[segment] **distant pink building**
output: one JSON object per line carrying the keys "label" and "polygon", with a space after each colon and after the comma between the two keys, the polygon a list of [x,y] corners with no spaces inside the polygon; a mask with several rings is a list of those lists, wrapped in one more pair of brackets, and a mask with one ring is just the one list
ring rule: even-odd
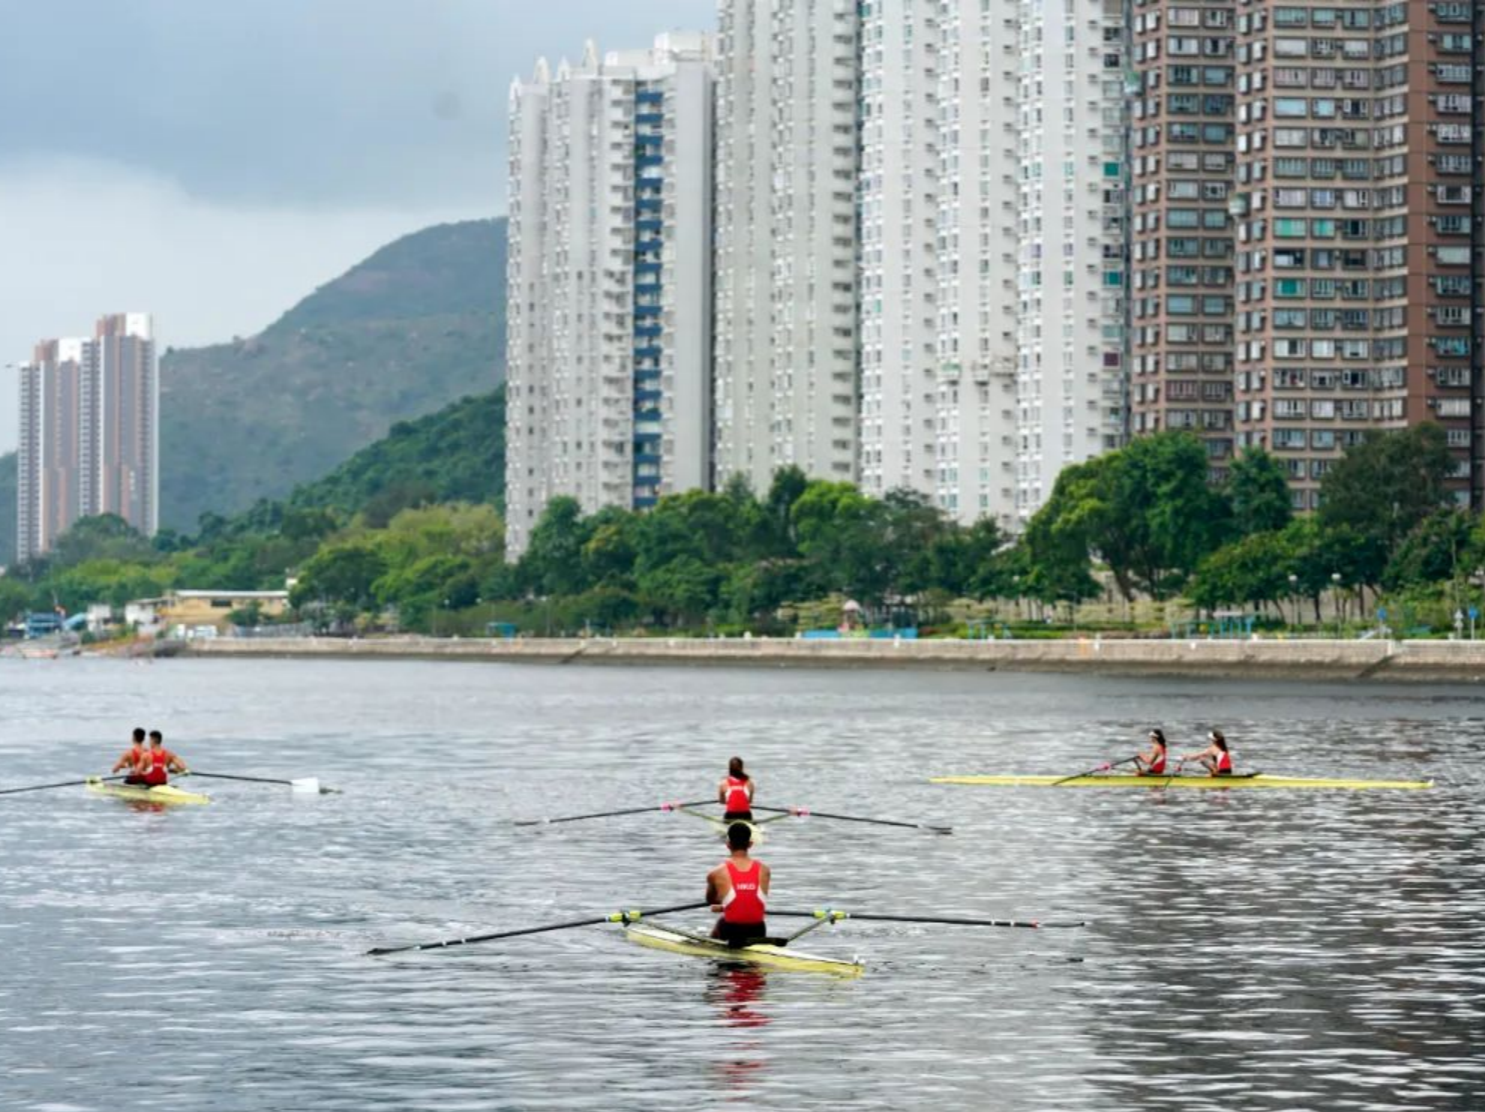
{"label": "distant pink building", "polygon": [[98,320],[93,339],[47,340],[37,344],[32,363],[21,367],[17,510],[17,558],[22,561],[42,554],[80,517],[115,513],[147,536],[158,530],[158,368],[151,316],[142,313],[110,314]]}

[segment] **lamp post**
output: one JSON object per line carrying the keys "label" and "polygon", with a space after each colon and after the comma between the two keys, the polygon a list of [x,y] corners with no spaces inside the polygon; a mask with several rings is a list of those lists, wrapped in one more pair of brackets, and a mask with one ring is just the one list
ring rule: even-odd
{"label": "lamp post", "polygon": [[1287,576],[1290,589],[1290,598],[1293,615],[1294,625],[1297,627],[1299,623],[1299,608],[1297,597],[1298,576],[1292,573]]}
{"label": "lamp post", "polygon": [[1342,618],[1340,588],[1342,578],[1339,572],[1333,572],[1331,578],[1333,589],[1333,605],[1336,617],[1336,638],[1341,639],[1341,626]]}

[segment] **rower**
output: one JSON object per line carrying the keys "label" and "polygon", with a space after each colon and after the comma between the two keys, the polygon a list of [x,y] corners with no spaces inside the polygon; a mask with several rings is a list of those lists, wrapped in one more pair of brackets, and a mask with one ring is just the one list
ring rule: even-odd
{"label": "rower", "polygon": [[164,748],[162,732],[158,730],[150,730],[149,735],[149,746],[139,767],[142,777],[140,782],[151,787],[168,784],[168,773],[184,774],[189,771],[183,761],[175,754]]}
{"label": "rower", "polygon": [[145,759],[146,747],[146,730],[140,726],[133,729],[131,747],[124,752],[112,768],[110,773],[117,773],[123,770],[128,770],[123,783],[130,784],[143,784],[144,780],[140,768]]}
{"label": "rower", "polygon": [[1157,728],[1150,730],[1148,737],[1152,747],[1148,753],[1138,754],[1133,758],[1137,771],[1137,775],[1164,775],[1166,771],[1167,753],[1167,741],[1162,731]]}
{"label": "rower", "polygon": [[753,818],[751,807],[755,792],[756,783],[744,769],[744,761],[739,757],[732,757],[729,762],[728,773],[718,784],[718,801],[724,808],[723,820],[729,822],[736,821],[751,822]]}
{"label": "rower", "polygon": [[721,914],[712,931],[712,937],[724,940],[735,946],[766,938],[765,911],[771,876],[768,865],[749,857],[753,833],[746,822],[736,822],[728,827],[726,834],[731,856],[707,875],[706,898],[712,912]]}
{"label": "rower", "polygon": [[1207,748],[1199,752],[1182,756],[1181,761],[1197,759],[1212,776],[1229,776],[1233,774],[1233,760],[1225,737],[1219,729],[1212,729],[1208,736],[1209,744]]}

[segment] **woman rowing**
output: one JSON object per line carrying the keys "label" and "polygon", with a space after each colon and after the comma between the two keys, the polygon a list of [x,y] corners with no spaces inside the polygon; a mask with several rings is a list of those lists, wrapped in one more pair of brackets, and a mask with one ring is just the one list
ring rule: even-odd
{"label": "woman rowing", "polygon": [[718,783],[718,801],[724,808],[723,822],[751,822],[753,818],[751,805],[755,794],[755,782],[744,769],[744,761],[739,757],[730,758],[727,776]]}
{"label": "woman rowing", "polygon": [[1165,775],[1167,760],[1167,741],[1162,731],[1156,727],[1149,732],[1148,739],[1151,743],[1151,749],[1146,753],[1137,754],[1133,757],[1137,775]]}
{"label": "woman rowing", "polygon": [[1180,761],[1198,760],[1212,776],[1229,776],[1233,774],[1233,761],[1224,735],[1219,729],[1212,729],[1208,736],[1209,746],[1204,750],[1183,756]]}

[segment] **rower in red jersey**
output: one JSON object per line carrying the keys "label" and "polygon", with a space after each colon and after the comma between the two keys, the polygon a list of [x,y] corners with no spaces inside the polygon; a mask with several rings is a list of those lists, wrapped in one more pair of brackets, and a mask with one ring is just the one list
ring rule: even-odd
{"label": "rower in red jersey", "polygon": [[755,782],[744,769],[744,761],[739,757],[732,757],[729,762],[728,775],[718,783],[718,801],[724,808],[724,821],[752,822],[752,804],[756,786]]}
{"label": "rower in red jersey", "polygon": [[1148,753],[1138,754],[1133,758],[1136,766],[1137,775],[1165,775],[1167,760],[1167,741],[1162,731],[1157,728],[1150,731],[1148,738],[1152,746]]}
{"label": "rower in red jersey", "polygon": [[143,759],[138,767],[142,777],[141,782],[152,787],[168,783],[169,773],[184,774],[189,771],[183,761],[174,753],[164,748],[162,732],[152,729],[149,733],[149,747],[145,750]]}
{"label": "rower in red jersey", "polygon": [[1197,759],[1212,776],[1229,776],[1233,774],[1233,760],[1224,735],[1220,730],[1214,729],[1209,732],[1207,748],[1199,752],[1183,756],[1181,761]]}
{"label": "rower in red jersey", "polygon": [[144,780],[140,767],[145,760],[146,748],[146,730],[140,726],[133,729],[132,745],[120,757],[111,770],[111,773],[128,772],[123,781],[127,784],[143,784]]}
{"label": "rower in red jersey", "polygon": [[769,866],[750,857],[752,830],[744,821],[728,826],[727,836],[731,856],[707,875],[706,899],[713,912],[721,915],[714,927],[712,937],[725,940],[734,945],[741,945],[767,937],[765,920],[767,896],[771,878]]}

